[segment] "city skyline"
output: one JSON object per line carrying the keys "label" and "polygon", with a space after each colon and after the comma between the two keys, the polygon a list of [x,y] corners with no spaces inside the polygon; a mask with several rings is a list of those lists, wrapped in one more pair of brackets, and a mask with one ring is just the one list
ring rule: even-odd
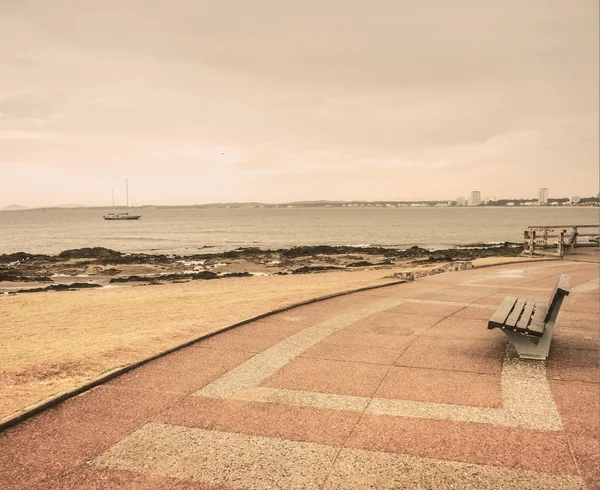
{"label": "city skyline", "polygon": [[127,177],[138,203],[191,205],[200,202],[287,202],[297,200],[417,200],[450,199],[479,187],[483,196],[536,196],[538,181],[557,195],[593,196],[598,193],[598,4],[589,0],[566,2],[554,0],[509,1],[497,3],[472,0],[413,2],[348,3],[340,10],[338,2],[309,0],[300,4],[271,0],[214,2],[137,0],[93,2],[10,0],[0,3],[0,174],[2,181],[0,208],[15,203],[33,207],[72,203],[110,206],[112,189],[120,195]]}

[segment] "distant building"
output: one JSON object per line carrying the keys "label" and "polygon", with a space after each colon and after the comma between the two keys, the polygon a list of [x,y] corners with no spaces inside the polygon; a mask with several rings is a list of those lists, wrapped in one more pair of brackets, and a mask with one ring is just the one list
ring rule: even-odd
{"label": "distant building", "polygon": [[466,198],[462,197],[458,197],[456,200],[456,205],[459,206],[465,206],[467,205],[467,201]]}
{"label": "distant building", "polygon": [[546,188],[540,188],[538,192],[538,205],[543,206],[548,205],[548,189]]}
{"label": "distant building", "polygon": [[480,191],[471,191],[470,195],[468,199],[467,204],[469,206],[478,206],[482,204],[481,195]]}
{"label": "distant building", "polygon": [[576,204],[580,201],[580,196],[573,196],[571,199],[571,204],[575,205]]}

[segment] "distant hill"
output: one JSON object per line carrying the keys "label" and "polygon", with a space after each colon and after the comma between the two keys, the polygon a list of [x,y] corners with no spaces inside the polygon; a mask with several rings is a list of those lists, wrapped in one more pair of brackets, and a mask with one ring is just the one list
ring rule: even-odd
{"label": "distant hill", "polygon": [[14,210],[22,210],[27,209],[27,207],[20,205],[16,204],[12,204],[3,208],[3,210],[11,211]]}

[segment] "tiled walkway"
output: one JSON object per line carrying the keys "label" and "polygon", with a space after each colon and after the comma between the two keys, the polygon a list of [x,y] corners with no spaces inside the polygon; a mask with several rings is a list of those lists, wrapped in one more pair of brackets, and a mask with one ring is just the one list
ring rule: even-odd
{"label": "tiled walkway", "polygon": [[[4,489],[51,488],[79,489],[146,488],[214,489],[218,488],[347,489],[357,488],[558,489],[598,488],[598,410],[599,288],[597,264],[561,261],[500,266],[439,275],[396,286],[358,293],[290,310],[218,335],[153,362],[64,403],[0,434],[0,480]],[[572,293],[563,303],[548,362],[518,360],[500,330],[486,330],[487,321],[506,294],[546,300],[560,272],[571,276]]]}

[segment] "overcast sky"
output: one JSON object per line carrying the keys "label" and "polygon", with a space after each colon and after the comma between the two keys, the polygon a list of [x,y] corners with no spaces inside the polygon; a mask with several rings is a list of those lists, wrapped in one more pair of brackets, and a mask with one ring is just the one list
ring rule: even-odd
{"label": "overcast sky", "polygon": [[33,207],[72,203],[109,205],[113,188],[118,201],[124,201],[124,181],[127,176],[138,204],[186,204],[235,201],[274,202],[323,199],[453,199],[477,188],[486,197],[536,197],[538,187],[548,187],[551,197],[598,194],[598,0],[363,0],[217,0],[0,0],[0,207],[15,203]]}

